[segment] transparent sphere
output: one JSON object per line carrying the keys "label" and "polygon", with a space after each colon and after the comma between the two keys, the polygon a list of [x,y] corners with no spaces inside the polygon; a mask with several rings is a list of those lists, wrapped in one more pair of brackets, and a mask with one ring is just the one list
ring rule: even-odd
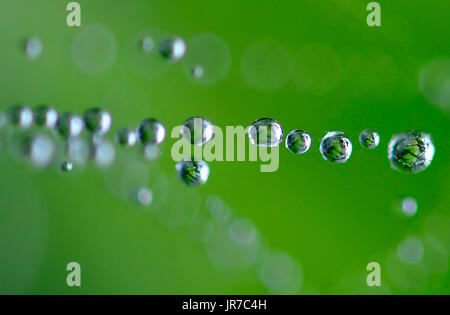
{"label": "transparent sphere", "polygon": [[392,168],[407,173],[416,173],[425,170],[431,163],[434,157],[435,149],[430,135],[422,132],[409,132],[395,135],[390,139],[388,150],[388,155]]}
{"label": "transparent sphere", "polygon": [[130,146],[130,147],[135,145],[137,141],[137,135],[135,131],[129,128],[123,128],[118,131],[116,135],[116,142],[123,146]]}
{"label": "transparent sphere", "polygon": [[196,161],[189,160],[185,161],[181,161],[176,165],[176,169],[179,177],[183,183],[189,186],[200,186],[205,185],[207,181],[209,176],[209,172],[210,172],[208,164],[204,161]]}
{"label": "transparent sphere", "polygon": [[58,120],[58,112],[52,107],[45,105],[40,105],[34,109],[34,119],[35,123],[39,126],[44,127],[51,129],[55,128],[56,125]]}
{"label": "transparent sphere", "polygon": [[401,210],[405,215],[409,217],[413,216],[417,213],[418,207],[417,201],[414,198],[410,197],[405,197],[401,202]]}
{"label": "transparent sphere", "polygon": [[202,78],[205,72],[204,68],[200,65],[196,65],[192,70],[192,76],[195,78]]}
{"label": "transparent sphere", "polygon": [[248,130],[248,134],[251,144],[266,147],[273,147],[278,145],[283,139],[283,130],[279,122],[273,119],[269,118],[261,118],[252,123]]}
{"label": "transparent sphere", "polygon": [[380,137],[378,133],[372,130],[368,129],[362,131],[359,137],[359,140],[362,146],[363,146],[370,149],[376,148],[379,144],[380,140]]}
{"label": "transparent sphere", "polygon": [[34,166],[40,168],[48,166],[53,159],[55,152],[55,144],[51,137],[47,135],[42,133],[38,133],[24,138],[23,143],[23,149],[24,153],[29,159]]}
{"label": "transparent sphere", "polygon": [[69,172],[73,170],[73,164],[69,161],[63,161],[60,166],[61,166],[61,170],[65,172]]}
{"label": "transparent sphere", "polygon": [[184,122],[182,127],[180,131],[184,139],[192,144],[197,145],[201,145],[205,144],[211,140],[214,136],[214,127],[212,123],[208,120],[201,117],[196,116],[188,119]]}
{"label": "transparent sphere", "polygon": [[286,140],[286,148],[290,151],[296,154],[302,154],[308,151],[311,145],[311,138],[309,134],[305,131],[301,130],[293,130],[287,135]]}
{"label": "transparent sphere", "polygon": [[322,140],[320,146],[320,151],[324,159],[332,162],[339,163],[343,163],[347,161],[350,157],[352,152],[352,144],[348,137],[347,138],[343,132],[336,131],[326,133]]}
{"label": "transparent sphere", "polygon": [[64,137],[69,138],[73,137],[77,137],[82,133],[84,126],[83,119],[79,116],[75,114],[71,113],[65,113],[59,116],[57,123],[57,128],[60,134]]}
{"label": "transparent sphere", "polygon": [[34,36],[28,39],[25,44],[25,52],[27,56],[31,59],[37,59],[42,53],[43,49],[43,45],[41,41],[38,37]]}
{"label": "transparent sphere", "polygon": [[31,126],[33,122],[33,112],[31,108],[27,106],[19,105],[14,105],[10,110],[10,120],[11,124],[18,126],[25,129]]}
{"label": "transparent sphere", "polygon": [[135,196],[135,200],[138,204],[142,206],[146,206],[150,205],[153,199],[153,194],[151,190],[149,188],[145,187],[142,187],[138,189]]}
{"label": "transparent sphere", "polygon": [[147,119],[142,121],[140,125],[138,126],[137,131],[138,137],[140,141],[144,144],[153,144],[153,145],[162,143],[164,141],[166,134],[166,130],[164,125],[159,121],[155,119]]}
{"label": "transparent sphere", "polygon": [[111,115],[108,111],[97,108],[93,108],[86,111],[84,115],[84,122],[85,126],[88,131],[102,135],[106,133],[110,130],[112,123],[112,119]]}
{"label": "transparent sphere", "polygon": [[184,57],[185,54],[187,49],[186,43],[182,38],[178,37],[173,37],[175,38],[164,39],[166,40],[161,41],[158,47],[159,53],[165,58],[176,61]]}

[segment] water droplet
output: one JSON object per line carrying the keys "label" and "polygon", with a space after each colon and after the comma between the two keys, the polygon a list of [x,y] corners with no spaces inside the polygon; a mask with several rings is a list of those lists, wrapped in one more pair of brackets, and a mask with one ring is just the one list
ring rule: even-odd
{"label": "water droplet", "polygon": [[130,147],[135,145],[137,141],[137,135],[135,131],[129,128],[123,128],[118,131],[116,136],[116,140],[120,145],[124,146],[128,146]]}
{"label": "water droplet", "polygon": [[210,172],[208,164],[204,161],[194,161],[189,160],[185,161],[182,161],[177,164],[176,167],[177,172],[182,182],[189,186],[200,186],[205,185],[207,181],[209,176],[209,172]]}
{"label": "water droplet", "polygon": [[96,134],[103,135],[107,133],[110,129],[112,124],[112,119],[111,115],[108,111],[97,108],[93,108],[86,111],[84,115],[84,123],[87,130],[91,132]]}
{"label": "water droplet", "polygon": [[68,161],[65,161],[61,163],[61,170],[65,172],[69,172],[73,170],[73,165],[72,163]]}
{"label": "water droplet", "polygon": [[152,52],[155,46],[155,43],[153,38],[149,36],[145,36],[141,41],[140,46],[143,52],[148,53]]}
{"label": "water droplet", "polygon": [[311,145],[311,138],[309,134],[305,131],[296,129],[298,130],[293,130],[287,135],[286,140],[286,148],[290,151],[296,154],[302,154],[308,151]]}
{"label": "water droplet", "polygon": [[326,133],[322,140],[320,146],[320,151],[324,159],[333,162],[339,163],[343,163],[347,161],[350,157],[352,152],[352,144],[348,137],[347,138],[343,132],[336,131]]}
{"label": "water droplet", "polygon": [[39,133],[31,136],[27,136],[23,141],[23,149],[25,154],[29,158],[33,165],[40,168],[45,167],[50,164],[53,158],[55,151],[55,144],[51,137],[47,136],[49,135]]}
{"label": "water droplet", "polygon": [[380,137],[378,133],[372,130],[368,129],[362,131],[359,137],[360,144],[367,148],[372,149],[377,147],[380,141]]}
{"label": "water droplet", "polygon": [[96,164],[100,167],[107,167],[113,163],[115,159],[116,154],[114,145],[109,141],[103,140],[93,146],[93,158]]}
{"label": "water droplet", "polygon": [[166,134],[166,130],[164,125],[159,121],[155,119],[147,119],[142,121],[140,125],[138,126],[137,133],[140,140],[143,144],[151,144],[156,145],[161,143],[164,141]]}
{"label": "water droplet", "polygon": [[392,137],[389,143],[388,154],[393,169],[409,173],[416,173],[425,170],[431,163],[435,153],[435,149],[430,135],[422,132],[410,132],[396,135]]}
{"label": "water droplet", "polygon": [[211,140],[214,136],[214,127],[212,123],[208,120],[204,118],[195,116],[188,119],[184,122],[182,127],[180,131],[182,135],[186,140],[192,144],[197,145],[201,145],[205,144]]}
{"label": "water droplet", "polygon": [[161,41],[158,47],[158,49],[161,55],[165,58],[176,61],[179,60],[184,57],[187,48],[185,42],[182,38],[178,37],[173,37],[175,38],[164,39],[166,40]]}
{"label": "water droplet", "polygon": [[399,258],[404,262],[408,264],[416,264],[422,259],[424,252],[423,246],[421,241],[415,237],[408,237],[400,243],[397,250]]}
{"label": "water droplet", "polygon": [[77,137],[81,134],[82,131],[84,126],[83,119],[79,116],[75,114],[69,113],[64,113],[58,118],[57,127],[59,132],[62,136],[66,138]]}
{"label": "water droplet", "polygon": [[417,213],[418,207],[418,205],[415,199],[411,197],[406,197],[408,198],[404,198],[401,203],[401,210],[405,215],[409,217],[413,216]]}
{"label": "water droplet", "polygon": [[25,44],[25,51],[27,56],[31,59],[37,59],[42,53],[43,49],[43,45],[41,41],[38,37],[33,36],[28,39]]}
{"label": "water droplet", "polygon": [[248,134],[251,144],[266,147],[273,147],[278,145],[283,139],[283,130],[280,124],[276,120],[269,118],[261,118],[252,123],[248,130]]}
{"label": "water droplet", "polygon": [[205,72],[204,68],[200,65],[196,65],[192,70],[192,73],[193,77],[198,78],[196,79],[201,78],[202,78]]}
{"label": "water droplet", "polygon": [[147,206],[150,205],[153,199],[153,194],[151,190],[149,188],[145,187],[140,187],[142,188],[139,188],[136,194],[136,199],[137,203],[143,206]]}
{"label": "water droplet", "polygon": [[10,120],[12,124],[20,127],[25,129],[31,126],[33,122],[33,112],[31,108],[27,106],[19,105],[14,105],[10,110]]}
{"label": "water droplet", "polygon": [[45,105],[40,105],[34,109],[34,118],[35,122],[38,126],[45,127],[51,129],[55,128],[56,125],[58,120],[58,112],[52,107]]}

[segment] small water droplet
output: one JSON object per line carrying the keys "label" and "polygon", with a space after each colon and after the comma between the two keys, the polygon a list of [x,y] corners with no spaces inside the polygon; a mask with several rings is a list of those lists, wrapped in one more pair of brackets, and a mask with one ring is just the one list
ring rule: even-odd
{"label": "small water droplet", "polygon": [[99,167],[107,167],[113,163],[115,159],[116,154],[114,145],[109,141],[105,140],[103,140],[93,146],[92,151],[93,151],[92,155],[95,162]]}
{"label": "small water droplet", "polygon": [[419,262],[423,257],[424,251],[423,245],[421,241],[415,237],[408,237],[400,243],[397,250],[399,258],[404,262],[408,264],[415,264]]}
{"label": "small water droplet", "polygon": [[273,147],[278,145],[283,139],[283,130],[279,122],[273,119],[269,118],[261,118],[252,123],[248,130],[248,134],[251,144],[260,146],[265,147]]}
{"label": "small water droplet", "polygon": [[359,140],[362,146],[363,146],[370,149],[376,148],[379,144],[380,140],[380,137],[378,133],[372,130],[368,129],[362,131],[359,137]]}
{"label": "small water droplet", "polygon": [[148,53],[152,52],[155,46],[155,43],[153,38],[149,36],[146,36],[141,40],[140,45],[141,48],[144,53]]}
{"label": "small water droplet", "polygon": [[37,59],[42,53],[43,49],[43,45],[41,41],[38,37],[34,36],[28,39],[25,44],[25,51],[27,56],[31,59]]}
{"label": "small water droplet", "polygon": [[129,128],[123,128],[118,131],[116,136],[116,140],[120,145],[124,146],[128,146],[130,147],[135,145],[137,141],[137,135],[135,131]]}
{"label": "small water droplet", "polygon": [[25,129],[31,126],[33,122],[33,112],[31,108],[27,106],[21,105],[14,105],[10,110],[10,120],[12,124],[20,127],[24,129]]}
{"label": "small water droplet", "polygon": [[112,124],[112,116],[108,111],[97,108],[93,108],[86,111],[84,115],[84,123],[87,130],[91,132],[96,134],[103,135],[107,133],[110,129]]}
{"label": "small water droplet", "polygon": [[160,53],[163,57],[174,61],[179,60],[184,57],[185,54],[187,49],[186,43],[182,38],[178,37],[173,37],[175,38],[164,39],[166,40],[161,41],[158,47],[158,49]]}
{"label": "small water droplet", "polygon": [[61,170],[65,172],[69,172],[73,170],[73,165],[72,163],[68,161],[65,161],[61,163]]}
{"label": "small water droplet", "polygon": [[391,165],[393,169],[409,173],[417,173],[426,169],[431,163],[434,157],[435,149],[430,135],[422,132],[409,132],[396,135],[393,136],[389,143],[388,154],[389,160],[391,161]]}
{"label": "small water droplet", "polygon": [[189,160],[185,161],[182,161],[177,164],[176,167],[177,172],[182,182],[189,186],[200,186],[205,185],[207,181],[209,176],[209,172],[210,172],[208,164],[204,161],[196,161]]}
{"label": "small water droplet", "polygon": [[200,65],[196,65],[192,70],[192,73],[193,77],[198,79],[203,77],[203,76],[205,72],[204,68]]}
{"label": "small water droplet", "polygon": [[348,137],[347,138],[343,132],[336,131],[326,133],[322,140],[320,146],[320,151],[324,159],[332,162],[339,163],[343,163],[347,161],[350,157],[352,152],[352,144]]}
{"label": "small water droplet", "polygon": [[139,188],[136,194],[136,201],[139,205],[146,206],[150,205],[153,199],[153,194],[151,190],[149,188],[145,187],[140,187],[142,188]]}
{"label": "small water droplet", "polygon": [[186,140],[192,144],[197,145],[203,145],[210,141],[214,136],[214,127],[212,123],[208,120],[201,117],[196,116],[188,119],[184,122],[182,127],[180,131],[182,135]]}
{"label": "small water droplet", "polygon": [[84,126],[83,119],[79,116],[75,114],[69,113],[64,113],[58,118],[57,125],[58,130],[61,135],[66,138],[77,137],[82,133]]}
{"label": "small water droplet", "polygon": [[51,129],[55,128],[56,125],[58,120],[58,112],[52,107],[45,105],[40,105],[34,109],[34,118],[35,122],[38,126],[45,127]]}
{"label": "small water droplet", "polygon": [[143,144],[151,144],[156,145],[161,143],[164,141],[166,134],[166,130],[164,125],[159,121],[155,119],[147,119],[142,121],[137,130],[138,137]]}
{"label": "small water droplet", "polygon": [[286,148],[290,151],[296,154],[302,154],[308,151],[311,145],[311,138],[309,134],[305,131],[301,130],[293,130],[287,135],[286,140]]}
{"label": "small water droplet", "polygon": [[417,213],[418,207],[417,201],[414,198],[410,197],[406,197],[408,198],[404,198],[401,203],[401,210],[403,213],[404,214],[409,217],[413,216]]}
{"label": "small water droplet", "polygon": [[30,160],[34,166],[40,168],[45,167],[50,164],[53,158],[55,151],[55,144],[51,137],[47,135],[42,133],[38,133],[24,138],[22,143],[23,145],[23,150],[25,154]]}

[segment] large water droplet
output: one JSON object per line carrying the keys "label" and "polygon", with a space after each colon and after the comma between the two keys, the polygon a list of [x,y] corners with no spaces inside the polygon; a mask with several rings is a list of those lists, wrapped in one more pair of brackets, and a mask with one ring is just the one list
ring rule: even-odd
{"label": "large water droplet", "polygon": [[248,130],[248,134],[251,144],[266,147],[273,147],[278,145],[283,139],[283,130],[280,124],[276,120],[269,118],[261,118],[252,123]]}
{"label": "large water droplet", "polygon": [[377,147],[380,141],[380,138],[378,133],[372,130],[368,129],[367,129],[363,131],[362,131],[359,137],[360,144],[367,148],[372,149]]}
{"label": "large water droplet", "polygon": [[210,141],[214,136],[214,127],[212,123],[208,120],[204,118],[195,116],[197,117],[192,117],[188,119],[184,122],[182,127],[180,131],[182,135],[186,140],[192,144],[197,145],[202,145]]}
{"label": "large water droplet", "polygon": [[388,151],[388,156],[391,162],[393,169],[409,173],[416,173],[425,170],[431,163],[435,153],[435,149],[430,135],[422,132],[409,132],[396,135],[394,135],[390,141]]}
{"label": "large water droplet", "polygon": [[311,138],[309,134],[305,131],[301,130],[293,130],[287,135],[286,140],[286,148],[290,151],[296,154],[302,154],[308,151],[311,145]]}
{"label": "large water droplet", "polygon": [[137,133],[140,140],[143,144],[152,144],[154,145],[162,143],[164,141],[166,134],[166,130],[164,125],[159,121],[155,119],[147,119],[142,121],[140,125],[138,126]]}
{"label": "large water droplet", "polygon": [[101,135],[106,134],[110,130],[112,123],[112,116],[108,111],[97,108],[93,108],[86,111],[84,115],[84,123],[88,131]]}
{"label": "large water droplet", "polygon": [[321,142],[320,151],[324,159],[333,162],[339,163],[343,163],[347,161],[350,157],[352,152],[352,144],[348,137],[347,138],[343,132],[336,131],[328,132],[324,137]]}
{"label": "large water droplet", "polygon": [[188,160],[186,161],[182,161],[177,164],[176,167],[179,177],[183,183],[189,186],[199,186],[203,185],[207,182],[209,175],[210,170],[208,164],[204,161],[194,161]]}
{"label": "large water droplet", "polygon": [[40,168],[48,166],[53,159],[55,151],[55,144],[51,137],[47,136],[49,135],[39,133],[28,137],[24,138],[23,143],[23,149],[25,154],[29,158],[33,165]]}

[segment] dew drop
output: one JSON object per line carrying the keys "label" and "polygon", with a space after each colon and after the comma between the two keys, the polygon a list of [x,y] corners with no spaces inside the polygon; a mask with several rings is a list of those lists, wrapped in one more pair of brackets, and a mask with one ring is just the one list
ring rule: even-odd
{"label": "dew drop", "polygon": [[210,141],[214,136],[214,127],[212,123],[208,120],[204,118],[195,116],[188,119],[184,122],[182,127],[180,131],[182,135],[186,140],[192,144],[197,145],[203,145]]}
{"label": "dew drop", "polygon": [[379,144],[380,140],[380,137],[378,133],[372,130],[368,129],[362,131],[359,137],[359,140],[362,146],[363,146],[370,149],[376,148]]}
{"label": "dew drop", "polygon": [[23,149],[25,154],[30,160],[34,166],[40,168],[48,166],[53,159],[55,151],[55,144],[51,137],[47,135],[42,133],[38,133],[31,136],[26,137],[23,141]]}
{"label": "dew drop", "polygon": [[31,126],[33,122],[33,112],[31,108],[27,106],[21,105],[14,105],[10,110],[10,120],[13,125],[18,126],[24,129],[25,129]]}
{"label": "dew drop", "polygon": [[136,193],[136,201],[139,205],[143,206],[147,206],[150,205],[153,199],[153,194],[151,190],[149,188],[145,187],[142,187],[138,189]]}
{"label": "dew drop", "polygon": [[77,137],[80,135],[84,127],[83,119],[79,116],[75,114],[69,113],[64,113],[58,118],[57,125],[58,130],[61,135],[66,138]]}
{"label": "dew drop", "polygon": [[93,158],[98,167],[107,167],[111,165],[114,161],[116,156],[115,148],[113,144],[109,141],[103,140],[93,146]]}
{"label": "dew drop", "polygon": [[58,112],[52,107],[45,105],[40,105],[34,109],[34,120],[37,125],[43,127],[51,129],[55,128],[56,125],[58,120]]}
{"label": "dew drop", "polygon": [[159,121],[155,119],[147,119],[142,121],[137,130],[138,137],[141,142],[146,145],[149,144],[156,145],[161,143],[164,141],[166,134],[166,130],[164,125]]}
{"label": "dew drop", "polygon": [[182,38],[178,37],[173,37],[175,38],[164,39],[166,40],[161,41],[158,47],[159,53],[165,58],[176,61],[179,60],[184,57],[185,54],[187,49],[186,43]]}
{"label": "dew drop", "polygon": [[273,147],[278,145],[283,139],[283,130],[280,124],[276,120],[269,118],[261,118],[252,123],[248,130],[248,134],[251,144],[260,146],[265,147]]}
{"label": "dew drop", "polygon": [[87,130],[94,133],[101,135],[106,134],[110,130],[112,123],[112,116],[108,111],[97,108],[93,108],[86,111],[84,115],[84,123]]}
{"label": "dew drop", "polygon": [[126,146],[130,147],[135,145],[137,141],[137,135],[135,131],[129,128],[122,128],[117,132],[116,136],[116,140],[119,145]]}
{"label": "dew drop", "polygon": [[388,156],[393,169],[407,173],[417,173],[426,169],[431,163],[434,157],[435,149],[430,135],[422,132],[409,132],[395,135],[390,139],[388,150]]}
{"label": "dew drop", "polygon": [[192,75],[193,77],[198,79],[203,77],[205,72],[204,68],[200,65],[195,65],[193,69],[192,70]]}
{"label": "dew drop", "polygon": [[141,40],[140,45],[141,48],[144,53],[148,53],[152,52],[155,47],[155,43],[153,38],[149,36],[146,36]]}
{"label": "dew drop", "polygon": [[38,37],[34,36],[28,39],[25,44],[25,52],[27,56],[31,59],[37,59],[42,53],[43,49],[43,45],[41,41]]}
{"label": "dew drop", "polygon": [[63,161],[61,164],[61,170],[64,172],[69,172],[73,170],[73,164],[71,162],[67,161]]}
{"label": "dew drop", "polygon": [[290,151],[296,154],[302,154],[308,151],[311,145],[311,138],[309,134],[305,131],[301,130],[293,130],[287,135],[286,140],[286,148]]}
{"label": "dew drop", "polygon": [[177,164],[176,168],[178,175],[182,182],[189,186],[200,186],[205,185],[207,181],[209,176],[209,172],[210,172],[208,164],[204,161],[199,161],[185,160],[187,161],[182,161]]}
{"label": "dew drop", "polygon": [[343,163],[347,161],[350,157],[352,152],[352,144],[348,137],[347,138],[343,132],[336,131],[326,133],[322,140],[320,146],[320,151],[324,159],[332,162],[339,163]]}
{"label": "dew drop", "polygon": [[401,210],[403,214],[409,217],[413,216],[417,213],[418,207],[417,201],[414,198],[410,197],[406,197],[408,198],[404,198],[401,203]]}

